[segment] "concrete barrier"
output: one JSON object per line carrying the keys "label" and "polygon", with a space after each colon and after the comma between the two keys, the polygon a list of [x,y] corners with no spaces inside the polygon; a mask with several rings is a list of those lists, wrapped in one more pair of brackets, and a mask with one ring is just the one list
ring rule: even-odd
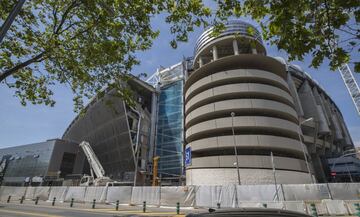
{"label": "concrete barrier", "polygon": [[286,210],[294,211],[303,213],[307,213],[307,211],[304,201],[284,201],[283,203]]}
{"label": "concrete barrier", "polygon": [[328,215],[334,216],[335,215],[348,215],[349,213],[346,206],[345,202],[342,200],[323,200],[322,203],[326,206],[328,213]]}

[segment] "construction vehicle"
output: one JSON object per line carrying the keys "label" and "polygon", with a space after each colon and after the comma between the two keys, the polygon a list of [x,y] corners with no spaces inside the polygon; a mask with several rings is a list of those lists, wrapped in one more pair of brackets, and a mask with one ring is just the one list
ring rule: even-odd
{"label": "construction vehicle", "polygon": [[155,156],[153,159],[153,175],[152,186],[157,186],[159,185],[158,170],[158,162],[160,158],[159,156]]}
{"label": "construction vehicle", "polygon": [[[114,181],[105,175],[105,171],[102,166],[100,162],[94,152],[89,143],[85,141],[84,141],[79,144],[79,145],[82,149],[87,159],[90,166],[90,171],[91,175],[85,175],[81,178],[80,182],[80,186],[106,186],[110,184],[108,183],[114,183]],[[95,179],[94,175],[95,173],[96,177]]]}

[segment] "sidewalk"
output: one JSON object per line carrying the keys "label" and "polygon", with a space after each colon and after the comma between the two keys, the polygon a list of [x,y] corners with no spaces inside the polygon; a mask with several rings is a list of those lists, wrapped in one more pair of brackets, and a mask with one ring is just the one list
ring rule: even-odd
{"label": "sidewalk", "polygon": [[60,209],[65,210],[77,210],[91,212],[95,212],[104,213],[136,215],[143,216],[184,216],[189,213],[207,212],[207,209],[195,209],[191,207],[180,207],[180,213],[181,214],[177,215],[176,211],[176,207],[158,207],[151,205],[146,206],[145,214],[143,211],[143,206],[133,206],[125,204],[119,204],[118,211],[115,204],[108,204],[98,203],[100,204],[95,203],[95,209],[92,203],[73,203],[73,207],[70,207],[70,202],[61,202],[55,201],[54,207],[52,205],[52,201],[43,201],[39,200],[37,205],[35,205],[35,201],[31,200],[24,200],[21,205],[20,200],[13,200],[9,202],[11,203],[6,203],[6,201],[1,201],[1,204],[5,205],[8,204],[22,206],[30,206],[35,207]]}

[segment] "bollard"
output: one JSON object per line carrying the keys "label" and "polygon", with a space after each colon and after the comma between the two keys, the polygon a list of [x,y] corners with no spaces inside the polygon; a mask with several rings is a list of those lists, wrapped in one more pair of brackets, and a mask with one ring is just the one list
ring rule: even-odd
{"label": "bollard", "polygon": [[55,205],[56,197],[54,197],[52,202],[52,206],[54,206]]}
{"label": "bollard", "polygon": [[24,196],[22,196],[20,200],[20,204],[23,204],[24,198]]}
{"label": "bollard", "polygon": [[176,214],[179,215],[180,213],[180,204],[178,201],[176,204]]}
{"label": "bollard", "polygon": [[92,208],[92,209],[96,209],[95,208],[96,199],[93,199]]}
{"label": "bollard", "polygon": [[70,207],[73,207],[74,199],[75,198],[71,198]]}
{"label": "bollard", "polygon": [[117,200],[116,203],[116,211],[118,211],[119,205],[119,200]]}
{"label": "bollard", "polygon": [[262,204],[264,208],[267,208],[267,204],[265,203]]}
{"label": "bollard", "polygon": [[312,216],[317,217],[318,217],[318,215],[315,204],[313,203],[309,206],[311,206],[311,210]]}
{"label": "bollard", "polygon": [[146,211],[146,201],[143,201],[143,213],[147,212]]}
{"label": "bollard", "polygon": [[11,195],[9,195],[7,201],[7,203],[10,203],[11,197]]}
{"label": "bollard", "polygon": [[360,217],[360,207],[359,203],[355,203],[354,205],[356,209],[356,216]]}
{"label": "bollard", "polygon": [[35,201],[35,205],[38,205],[39,197],[37,196]]}
{"label": "bollard", "polygon": [[221,207],[221,205],[218,201],[217,205],[217,209],[220,209]]}

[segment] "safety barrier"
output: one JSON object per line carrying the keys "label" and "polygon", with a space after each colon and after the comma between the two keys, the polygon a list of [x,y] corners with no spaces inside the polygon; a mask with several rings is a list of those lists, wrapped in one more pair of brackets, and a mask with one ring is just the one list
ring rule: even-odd
{"label": "safety barrier", "polygon": [[316,211],[318,215],[356,215],[358,211],[356,206],[360,203],[359,197],[360,187],[360,183],[331,183],[327,184],[298,184],[270,185],[243,185],[213,186],[194,186],[152,187],[148,186],[140,187],[123,186],[101,187],[83,187],[73,186],[51,187],[47,186],[41,187],[22,187],[0,186],[0,200],[4,202],[6,201],[34,200],[47,201],[53,203],[66,202],[91,203],[95,200],[98,203],[124,204],[143,205],[145,201],[147,205],[165,206],[209,207],[215,208],[240,207],[256,207],[277,208],[301,212],[311,214]]}

